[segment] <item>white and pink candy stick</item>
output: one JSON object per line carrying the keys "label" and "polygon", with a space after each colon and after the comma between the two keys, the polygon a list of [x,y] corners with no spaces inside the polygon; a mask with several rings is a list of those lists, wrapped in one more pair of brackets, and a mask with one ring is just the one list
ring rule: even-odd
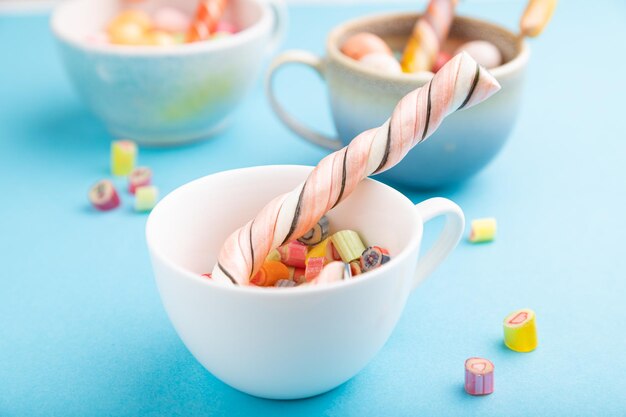
{"label": "white and pink candy stick", "polygon": [[434,65],[436,61],[443,44],[447,38],[454,16],[457,0],[430,0],[429,4],[425,13],[419,18],[414,27],[403,53],[401,61],[401,65],[404,72],[411,73],[422,71],[432,71]]}
{"label": "white and pink candy stick", "polygon": [[245,285],[261,266],[270,251],[304,235],[331,209],[352,193],[359,183],[368,176],[382,172],[394,166],[416,145],[424,140],[436,130],[446,116],[458,110],[478,104],[499,90],[500,86],[494,77],[481,67],[465,52],[452,59],[425,85],[411,92],[400,100],[389,119],[382,126],[362,132],[345,147],[323,158],[303,183],[290,192],[276,197],[265,206],[255,218],[233,233],[227,238],[218,255],[218,260],[212,274],[214,282]]}

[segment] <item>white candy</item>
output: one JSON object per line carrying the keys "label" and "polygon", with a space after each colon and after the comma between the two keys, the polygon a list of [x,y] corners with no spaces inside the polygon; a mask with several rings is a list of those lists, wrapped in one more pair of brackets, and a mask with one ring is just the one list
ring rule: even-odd
{"label": "white candy", "polygon": [[181,11],[175,8],[169,7],[161,7],[155,11],[153,18],[154,24],[158,29],[170,32],[186,32],[190,24],[190,19]]}
{"label": "white candy", "polygon": [[455,51],[454,55],[455,55],[463,51],[467,52],[474,60],[487,69],[493,68],[502,64],[502,57],[498,48],[490,42],[479,40],[468,42],[462,45]]}
{"label": "white candy", "polygon": [[371,53],[362,57],[359,62],[368,67],[375,70],[388,74],[398,74],[402,73],[401,67],[398,61],[393,57],[387,54],[381,53]]}

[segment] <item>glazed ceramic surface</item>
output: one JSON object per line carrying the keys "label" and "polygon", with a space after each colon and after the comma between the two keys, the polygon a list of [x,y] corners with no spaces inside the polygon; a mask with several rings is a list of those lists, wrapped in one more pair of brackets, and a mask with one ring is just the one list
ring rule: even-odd
{"label": "glazed ceramic surface", "polygon": [[[281,34],[285,18],[283,4],[274,0],[268,3],[260,0],[233,0],[225,17],[239,28],[240,32],[232,36],[211,41],[165,47],[110,45],[89,41],[89,37],[102,31],[119,9],[118,0],[68,0],[59,5],[52,16],[52,28],[59,42],[61,54],[70,78],[89,107],[100,117],[115,136],[133,139],[143,144],[170,145],[206,138],[226,125],[233,110],[246,94],[257,77],[262,58],[273,49]],[[162,0],[150,3],[153,8],[166,4],[174,5],[191,15],[196,5],[196,0],[170,1]]]}
{"label": "glazed ceramic surface", "polygon": [[[380,125],[387,119],[400,99],[410,91],[427,83],[433,73],[399,74],[384,74],[364,66],[342,54],[339,48],[350,35],[363,31],[372,32],[382,37],[395,50],[401,50],[418,14],[386,14],[354,20],[341,25],[330,33],[327,43],[327,56],[322,58],[304,51],[288,51],[275,58],[266,81],[267,92],[275,112],[288,127],[303,138],[330,149],[339,149],[363,131]],[[504,28],[486,22],[464,17],[456,17],[445,49],[452,51],[464,40],[481,39],[491,42],[498,47],[504,57],[504,64],[489,70],[502,85],[502,90],[485,102],[470,109],[455,113],[425,142],[408,154],[400,164],[380,176],[385,179],[419,188],[437,188],[465,180],[478,172],[494,158],[504,145],[515,123],[521,101],[524,73],[529,57],[529,49],[526,43]],[[314,68],[326,81],[337,137],[329,137],[303,125],[287,112],[275,98],[273,90],[273,79],[277,69],[288,63],[300,63]]]}
{"label": "glazed ceramic surface", "polygon": [[[364,276],[327,286],[286,288],[264,288],[249,286],[223,286],[200,275],[213,269],[218,250],[227,236],[251,218],[273,197],[292,189],[306,178],[312,167],[298,166],[265,166],[223,172],[205,177],[187,184],[169,194],[153,210],[147,222],[146,235],[156,280],[163,303],[171,321],[182,340],[199,362],[216,377],[235,388],[256,396],[278,399],[304,398],[325,392],[348,380],[363,368],[386,342],[401,315],[408,296],[456,246],[463,232],[464,218],[460,207],[448,200],[437,197],[416,205],[394,189],[370,179],[364,181],[345,201],[328,213],[332,230],[348,228],[359,231],[367,243],[387,247],[393,257],[390,262]],[[422,258],[418,260],[424,222],[443,214],[447,221],[439,239]]]}

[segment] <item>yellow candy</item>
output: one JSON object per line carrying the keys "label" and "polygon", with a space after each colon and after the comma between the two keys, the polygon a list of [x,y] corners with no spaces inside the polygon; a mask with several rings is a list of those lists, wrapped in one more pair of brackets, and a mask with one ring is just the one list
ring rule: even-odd
{"label": "yellow candy", "polygon": [[537,340],[535,320],[535,313],[529,309],[522,309],[513,312],[506,317],[503,322],[504,334],[504,342],[506,346],[512,350],[519,352],[529,352],[535,349],[538,343]]}
{"label": "yellow candy", "polygon": [[471,230],[469,238],[469,242],[476,243],[489,242],[494,240],[496,234],[497,228],[497,224],[495,218],[484,218],[482,219],[476,219],[471,222]]}
{"label": "yellow candy", "polygon": [[158,199],[158,187],[150,185],[152,186],[144,186],[136,188],[135,197],[135,210],[141,212],[145,211],[149,211],[155,206]]}
{"label": "yellow candy", "polygon": [[170,34],[168,32],[155,30],[147,33],[144,38],[144,43],[148,45],[157,46],[169,46],[174,45],[177,43],[174,37]]}
{"label": "yellow candy", "polygon": [[269,261],[276,261],[280,262],[281,261],[281,257],[280,253],[277,249],[273,249],[268,255],[266,258],[266,262]]}
{"label": "yellow candy", "polygon": [[307,263],[309,258],[313,258],[320,257],[325,259],[325,264],[326,264],[333,260],[332,257],[332,248],[331,237],[325,239],[321,242],[314,246],[310,248],[306,256],[306,261]]}
{"label": "yellow candy", "polygon": [[131,173],[135,166],[137,153],[137,146],[133,141],[127,140],[120,140],[118,141],[113,141],[111,145],[111,170],[113,175],[120,176],[125,176]]}
{"label": "yellow candy", "polygon": [[117,15],[110,23],[107,29],[110,42],[114,44],[133,45],[146,44],[146,33],[151,29],[152,25],[150,18],[146,13],[136,10],[128,10]]}
{"label": "yellow candy", "polygon": [[334,245],[341,258],[344,263],[349,263],[354,260],[359,259],[361,255],[366,248],[359,236],[355,231],[349,230],[344,230],[334,234],[331,238]]}

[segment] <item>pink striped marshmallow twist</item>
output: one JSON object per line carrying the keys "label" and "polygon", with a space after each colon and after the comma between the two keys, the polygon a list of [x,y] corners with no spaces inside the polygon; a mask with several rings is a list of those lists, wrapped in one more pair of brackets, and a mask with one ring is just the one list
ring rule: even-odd
{"label": "pink striped marshmallow twist", "polygon": [[424,140],[436,130],[446,116],[458,110],[478,104],[499,90],[500,86],[494,77],[481,67],[467,53],[461,53],[448,62],[427,84],[411,92],[400,100],[389,119],[382,126],[362,132],[345,147],[323,158],[302,184],[290,192],[276,197],[265,206],[256,217],[228,237],[220,250],[217,263],[213,270],[213,281],[234,284],[248,284],[250,279],[258,270],[271,250],[300,237],[316,225],[322,216],[348,196],[365,177],[385,171],[394,166],[416,145]]}
{"label": "pink striped marshmallow twist", "polygon": [[454,16],[457,0],[430,0],[427,10],[418,20],[415,25],[403,53],[401,61],[401,65],[404,72],[411,73],[422,71],[431,71],[436,61],[439,52],[448,35]]}

